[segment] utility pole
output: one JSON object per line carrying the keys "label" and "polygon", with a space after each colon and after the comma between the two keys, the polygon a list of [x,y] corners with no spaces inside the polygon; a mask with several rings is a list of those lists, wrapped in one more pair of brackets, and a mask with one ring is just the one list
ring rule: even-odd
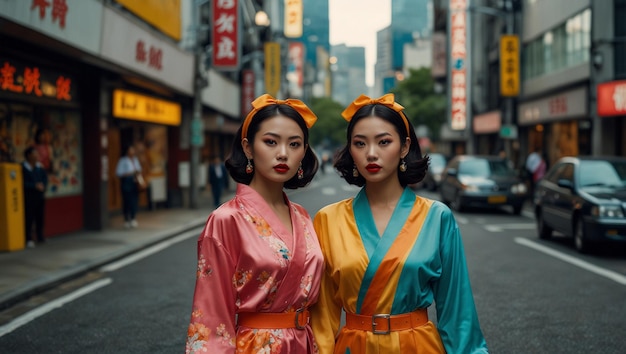
{"label": "utility pole", "polygon": [[192,112],[192,118],[189,131],[190,137],[190,164],[189,173],[190,183],[189,194],[190,208],[195,209],[199,207],[198,199],[199,191],[200,148],[204,145],[204,131],[202,117],[202,90],[208,86],[208,80],[203,73],[205,69],[204,62],[205,49],[203,43],[201,32],[208,31],[208,26],[202,23],[203,9],[207,9],[208,0],[194,0],[195,10],[193,16],[193,28],[195,36],[193,48],[194,54],[194,90]]}

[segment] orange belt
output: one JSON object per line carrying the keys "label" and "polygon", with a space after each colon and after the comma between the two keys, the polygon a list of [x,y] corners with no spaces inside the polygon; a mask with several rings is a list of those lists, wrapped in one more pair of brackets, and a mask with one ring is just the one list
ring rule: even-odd
{"label": "orange belt", "polygon": [[355,314],[351,313],[346,313],[346,328],[359,330],[370,331],[376,334],[388,334],[393,331],[399,331],[414,328],[426,324],[428,321],[428,314],[427,309],[420,309],[409,313],[395,315],[383,314],[377,314],[372,316]]}
{"label": "orange belt", "polygon": [[238,325],[239,325],[251,328],[264,329],[287,328],[305,329],[310,320],[310,314],[307,309],[301,308],[294,312],[280,313],[247,312],[238,313]]}

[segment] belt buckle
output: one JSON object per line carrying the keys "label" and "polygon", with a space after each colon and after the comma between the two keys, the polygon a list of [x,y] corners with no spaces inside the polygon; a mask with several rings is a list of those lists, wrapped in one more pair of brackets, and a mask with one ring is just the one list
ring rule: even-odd
{"label": "belt buckle", "polygon": [[[373,334],[381,335],[382,334],[390,334],[391,331],[390,314],[376,314],[372,316],[372,330]],[[387,321],[388,326],[387,330],[380,330],[376,329],[377,324],[376,320],[380,318],[388,320]]]}
{"label": "belt buckle", "polygon": [[300,320],[299,322],[300,317],[304,314],[304,311],[306,311],[306,308],[302,307],[295,311],[295,328],[299,330],[302,330],[306,328],[306,325],[308,325],[311,318],[307,317],[306,322],[304,325],[300,325]]}

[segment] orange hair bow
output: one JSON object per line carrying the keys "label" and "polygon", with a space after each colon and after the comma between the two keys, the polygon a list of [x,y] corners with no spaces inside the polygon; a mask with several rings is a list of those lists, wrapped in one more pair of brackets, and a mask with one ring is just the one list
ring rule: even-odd
{"label": "orange hair bow", "polygon": [[253,109],[248,114],[244,120],[242,127],[241,137],[242,139],[247,138],[247,134],[248,128],[253,117],[258,111],[264,107],[271,105],[280,105],[284,104],[291,107],[301,115],[307,127],[310,128],[315,124],[317,117],[306,104],[299,100],[295,99],[278,100],[268,94],[264,94],[256,98],[252,103]]}
{"label": "orange hair bow", "polygon": [[394,94],[388,93],[376,99],[373,99],[363,94],[362,94],[351,103],[341,114],[346,121],[350,122],[355,113],[361,108],[368,105],[377,104],[383,105],[397,112],[402,117],[408,134],[409,132],[409,123],[407,118],[403,111],[404,107],[396,102],[395,103],[395,99]]}

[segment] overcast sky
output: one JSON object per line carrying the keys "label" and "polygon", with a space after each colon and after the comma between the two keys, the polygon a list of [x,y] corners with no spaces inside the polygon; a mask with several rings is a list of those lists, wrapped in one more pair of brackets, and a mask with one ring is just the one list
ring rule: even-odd
{"label": "overcast sky", "polygon": [[372,86],[374,78],[374,67],[376,55],[376,33],[390,24],[391,18],[391,0],[329,0],[330,40],[331,45],[342,44],[349,46],[358,46],[366,48],[366,82],[368,86]]}

